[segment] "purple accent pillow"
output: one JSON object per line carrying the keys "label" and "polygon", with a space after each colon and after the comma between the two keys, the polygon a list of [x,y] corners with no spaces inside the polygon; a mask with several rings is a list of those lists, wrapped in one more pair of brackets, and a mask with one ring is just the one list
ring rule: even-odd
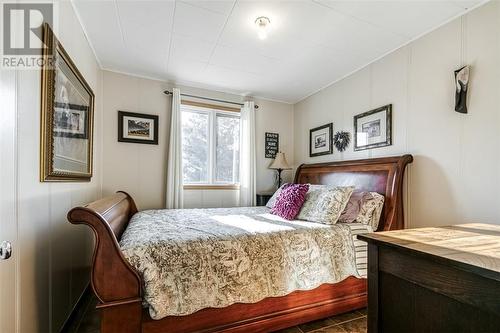
{"label": "purple accent pillow", "polygon": [[271,213],[281,217],[288,220],[293,220],[298,214],[304,202],[309,188],[309,184],[287,184],[282,187],[281,191],[272,209],[271,208]]}

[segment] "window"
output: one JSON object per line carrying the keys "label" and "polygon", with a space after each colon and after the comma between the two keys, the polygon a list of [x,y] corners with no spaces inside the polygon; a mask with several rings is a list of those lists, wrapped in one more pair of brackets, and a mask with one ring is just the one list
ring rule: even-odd
{"label": "window", "polygon": [[240,120],[239,113],[186,105],[181,105],[182,140],[183,168],[183,180],[185,185],[235,185],[239,183],[239,170]]}
{"label": "window", "polygon": [[210,121],[208,113],[188,111],[183,110],[181,118],[182,118],[182,145],[183,167],[183,175],[184,183],[209,183],[209,167],[208,169],[210,155],[209,148],[209,125]]}

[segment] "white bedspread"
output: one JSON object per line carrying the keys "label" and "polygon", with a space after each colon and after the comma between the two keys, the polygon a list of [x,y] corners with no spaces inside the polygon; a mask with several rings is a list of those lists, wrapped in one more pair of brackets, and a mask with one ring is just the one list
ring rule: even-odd
{"label": "white bedspread", "polygon": [[171,315],[186,315],[208,307],[224,307],[236,303],[253,303],[268,297],[284,296],[296,290],[311,290],[323,284],[339,282],[351,275],[359,277],[365,273],[357,270],[356,257],[361,268],[366,262],[366,247],[354,243],[353,236],[362,232],[370,232],[369,227],[359,224],[349,225],[345,224],[327,225],[301,221],[287,221],[269,213],[269,209],[265,207],[246,208],[163,210],[149,210],[135,214],[123,235],[120,244],[125,257],[142,276],[144,283],[144,299],[153,319],[159,319]]}

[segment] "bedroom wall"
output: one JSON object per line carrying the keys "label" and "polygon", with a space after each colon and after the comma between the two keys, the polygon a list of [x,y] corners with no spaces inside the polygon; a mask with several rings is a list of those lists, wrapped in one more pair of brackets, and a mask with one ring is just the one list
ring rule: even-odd
{"label": "bedroom wall", "polygon": [[[294,107],[295,138],[294,145],[296,163],[365,158],[411,153],[416,158],[407,173],[406,186],[406,219],[408,227],[435,226],[471,222],[500,223],[500,203],[497,193],[500,183],[500,108],[498,102],[500,69],[500,2],[493,1],[447,24],[298,103]],[[353,116],[388,103],[393,103],[393,146],[357,152],[353,152],[352,143],[346,152],[314,158],[308,156],[309,129],[330,122],[334,122],[334,131],[343,129],[353,132]],[[453,71],[463,64],[472,65],[470,89],[468,99],[469,114],[465,115],[454,112],[454,82]]]}
{"label": "bedroom wall", "polygon": [[72,59],[95,93],[94,148],[94,172],[91,183],[40,183],[39,178],[40,95],[40,71],[21,69],[16,72],[17,84],[15,88],[16,102],[17,133],[15,138],[16,172],[16,199],[18,240],[14,246],[14,254],[17,260],[16,271],[16,299],[12,299],[12,306],[18,308],[18,316],[16,321],[17,332],[59,332],[64,322],[89,282],[89,270],[93,238],[87,227],[71,225],[66,219],[66,214],[72,207],[92,201],[100,197],[102,180],[101,155],[102,116],[101,71],[77,18],[69,1],[58,2],[54,23],[54,31]]}
{"label": "bedroom wall", "polygon": [[[160,208],[165,206],[166,158],[168,149],[171,97],[164,95],[162,91],[173,88],[170,83],[103,70],[103,108],[104,112],[103,155],[103,194],[107,195],[119,190],[125,190],[135,198],[140,209]],[[264,132],[271,131],[280,133],[280,149],[285,152],[289,162],[293,163],[293,105],[264,100],[254,99],[259,106],[256,116],[257,146],[257,191],[265,191],[273,188],[273,170],[266,169],[272,160],[264,158]],[[123,143],[117,141],[117,110],[159,115],[159,145]],[[229,207],[238,205],[238,191],[230,190],[185,190],[185,207]],[[180,86],[181,92],[185,93],[238,102],[245,100],[242,96],[188,87]],[[286,176],[290,179],[292,173],[287,171]]]}

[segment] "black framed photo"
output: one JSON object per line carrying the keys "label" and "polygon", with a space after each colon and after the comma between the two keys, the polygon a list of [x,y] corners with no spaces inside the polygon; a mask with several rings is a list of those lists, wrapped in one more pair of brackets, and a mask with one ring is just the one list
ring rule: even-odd
{"label": "black framed photo", "polygon": [[354,150],[356,151],[387,146],[392,145],[392,103],[373,110],[354,116]]}
{"label": "black framed photo", "polygon": [[325,125],[310,130],[310,150],[309,156],[312,157],[330,154],[334,153],[333,152],[333,137],[332,133],[333,131],[333,122]]}
{"label": "black framed photo", "polygon": [[266,132],[265,135],[265,158],[275,158],[277,153],[278,153],[279,147],[279,135],[278,133],[274,133]]}
{"label": "black framed photo", "polygon": [[118,111],[118,142],[124,142],[146,144],[158,144],[158,116],[146,114]]}

